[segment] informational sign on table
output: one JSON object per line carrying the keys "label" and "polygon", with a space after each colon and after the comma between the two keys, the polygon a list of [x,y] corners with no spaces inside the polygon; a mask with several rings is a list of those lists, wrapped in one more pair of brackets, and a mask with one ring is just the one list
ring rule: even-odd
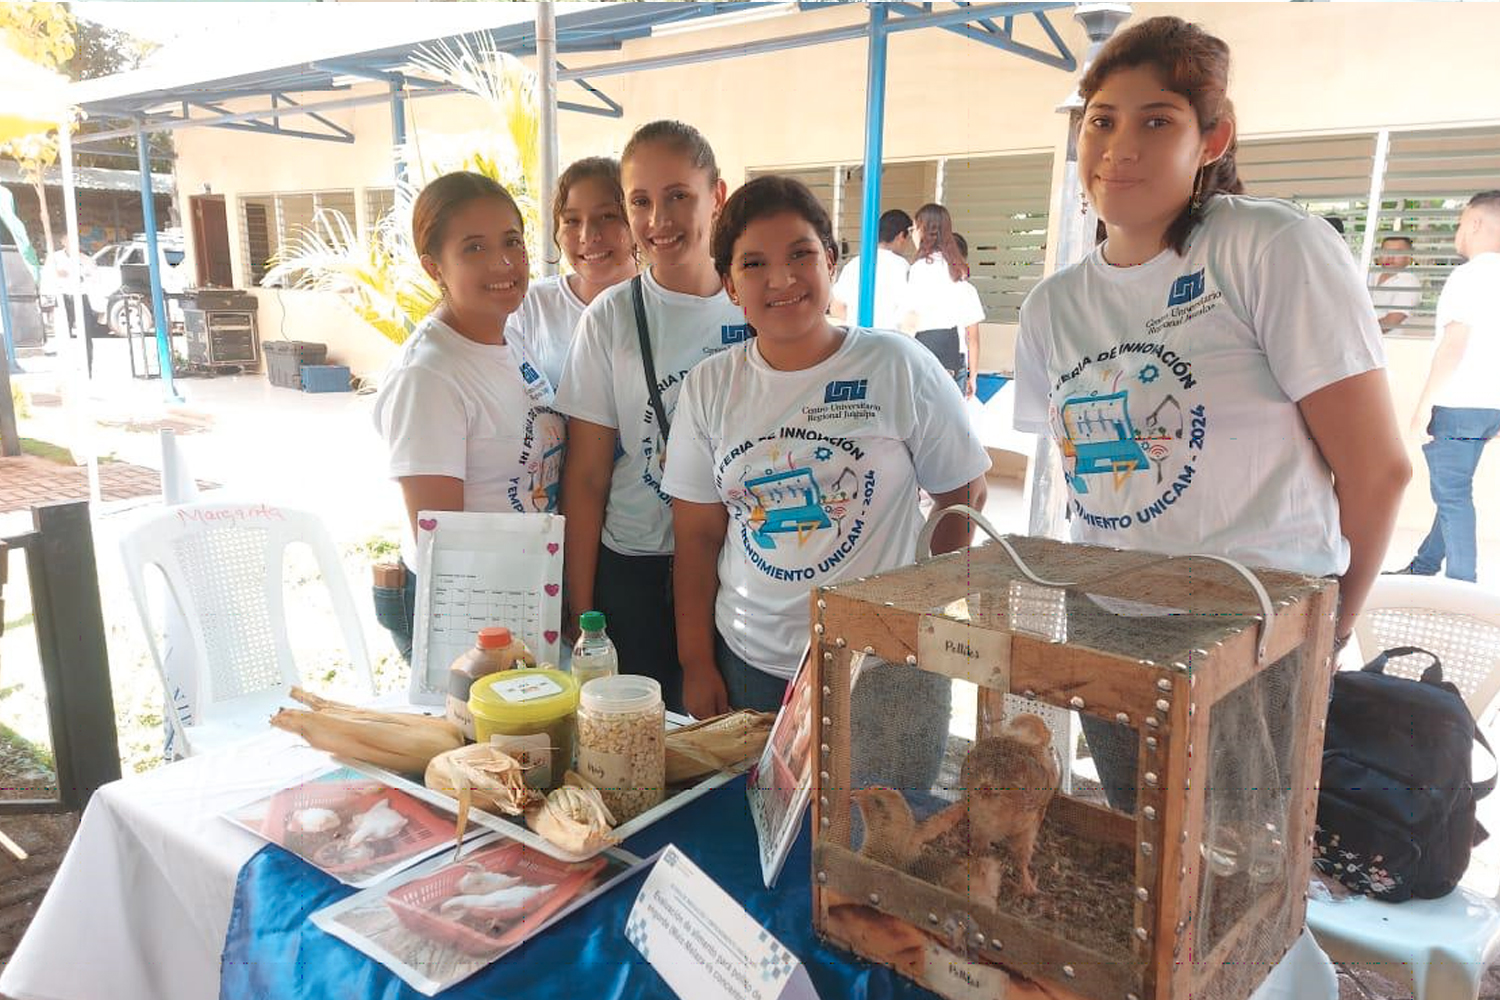
{"label": "informational sign on table", "polygon": [[474,645],[480,628],[506,626],[527,645],[539,662],[559,663],[564,520],[560,515],[535,513],[422,512],[418,513],[416,582],[417,586],[410,700],[416,704],[441,705],[447,692],[447,670],[455,659]]}
{"label": "informational sign on table", "polygon": [[626,937],[682,1000],[816,1000],[817,995],[801,962],[673,844],[664,849],[646,881],[627,920]]}

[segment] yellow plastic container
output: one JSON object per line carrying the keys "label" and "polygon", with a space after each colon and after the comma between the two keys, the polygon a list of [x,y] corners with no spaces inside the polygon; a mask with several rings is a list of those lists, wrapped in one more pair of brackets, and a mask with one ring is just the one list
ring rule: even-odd
{"label": "yellow plastic container", "polygon": [[519,669],[491,674],[473,682],[468,705],[474,720],[477,742],[495,744],[527,766],[526,781],[529,786],[546,791],[559,786],[566,771],[573,766],[575,735],[575,716],[579,701],[579,687],[572,676],[557,669]]}

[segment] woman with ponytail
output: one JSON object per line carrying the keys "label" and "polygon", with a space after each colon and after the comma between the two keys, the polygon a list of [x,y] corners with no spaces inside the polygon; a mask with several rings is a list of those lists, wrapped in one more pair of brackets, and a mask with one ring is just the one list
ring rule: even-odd
{"label": "woman with ponytail", "polygon": [[917,210],[914,228],[918,236],[917,255],[908,272],[906,288],[899,311],[902,328],[910,332],[937,357],[965,395],[972,395],[972,379],[969,342],[962,332],[984,320],[983,310],[963,294],[963,283],[968,282],[969,268],[954,233],[949,210],[937,203],[929,203]]}

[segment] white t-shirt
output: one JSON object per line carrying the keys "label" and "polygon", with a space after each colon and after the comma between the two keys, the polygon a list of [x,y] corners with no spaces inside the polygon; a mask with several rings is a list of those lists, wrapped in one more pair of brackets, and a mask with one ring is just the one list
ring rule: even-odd
{"label": "white t-shirt", "polygon": [[[484,512],[530,512],[555,510],[565,441],[565,421],[552,409],[553,387],[517,344],[489,345],[472,342],[432,315],[419,324],[387,370],[374,406],[374,421],[389,450],[388,473],[392,479],[423,475],[453,477],[464,481],[464,510]],[[414,567],[414,555],[409,538],[403,544],[403,557]]]}
{"label": "white t-shirt", "polygon": [[586,305],[572,290],[565,276],[557,275],[536,280],[531,283],[519,310],[511,315],[506,325],[506,340],[520,345],[555,387],[560,384],[563,367],[578,321]]}
{"label": "white t-shirt", "polygon": [[[1378,282],[1384,272],[1372,272],[1367,280],[1372,302],[1378,319],[1391,312],[1402,312],[1410,316],[1420,305],[1422,296],[1421,281],[1417,275],[1407,271],[1390,272],[1384,283]],[[1401,333],[1406,329],[1404,325],[1388,329],[1387,334]]]}
{"label": "white t-shirt", "polygon": [[[619,438],[601,540],[611,551],[626,555],[666,554],[673,551],[670,499],[661,486],[666,444],[653,413],[643,370],[630,281],[606,289],[583,311],[557,393],[556,408],[565,415],[618,430]],[[669,423],[684,376],[704,359],[752,336],[743,312],[722,290],[708,298],[663,289],[647,270],[643,279],[645,307],[658,386]]]}
{"label": "white t-shirt", "polygon": [[967,281],[953,282],[946,261],[940,254],[913,262],[908,273],[908,281],[899,312],[901,319],[915,313],[915,332],[956,328],[960,333],[960,342],[966,354],[967,346],[962,335],[966,327],[984,321],[985,314],[976,289]]}
{"label": "white t-shirt", "polygon": [[1481,253],[1452,271],[1440,294],[1436,311],[1436,331],[1439,345],[1449,324],[1455,322],[1468,324],[1470,331],[1462,361],[1433,397],[1434,406],[1500,409],[1500,390],[1495,381],[1495,373],[1500,363],[1500,252]]}
{"label": "white t-shirt", "polygon": [[[898,308],[906,283],[909,265],[904,257],[884,247],[878,247],[876,257],[874,327],[882,329],[896,329],[899,319]],[[833,295],[847,306],[847,321],[851,324],[858,322],[859,311],[860,257],[855,255],[845,264],[833,289]]]}
{"label": "white t-shirt", "polygon": [[1062,450],[1074,539],[1130,549],[1225,555],[1250,565],[1323,575],[1343,572],[1348,561],[1331,475],[1298,410],[1297,401],[1334,382],[1384,366],[1380,334],[1364,283],[1342,240],[1324,221],[1287,202],[1238,196],[1213,197],[1183,257],[1169,249],[1138,267],[1112,267],[1097,247],[1086,259],[1041,281],[1023,303],[1016,359],[1016,429],[1051,434]]}
{"label": "white t-shirt", "polygon": [[911,339],[892,332],[851,328],[836,354],[812,368],[793,372],[773,370],[762,358],[754,341],[735,347],[694,369],[685,383],[670,443],[666,491],[689,502],[724,504],[729,513],[728,533],[718,561],[719,586],[715,614],[717,628],[734,653],[759,669],[780,677],[792,677],[808,637],[807,597],[812,587],[883,571],[912,562],[922,519],[918,506],[918,486],[934,494],[956,489],[988,471],[990,460],[969,425],[957,387],[931,353]]}

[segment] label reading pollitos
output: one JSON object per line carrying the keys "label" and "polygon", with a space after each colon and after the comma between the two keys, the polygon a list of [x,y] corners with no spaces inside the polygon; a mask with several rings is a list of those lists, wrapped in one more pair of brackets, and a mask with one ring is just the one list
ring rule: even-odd
{"label": "label reading pollitos", "polygon": [[[523,703],[563,693],[563,688],[548,676],[519,676],[493,682],[490,687],[493,692],[508,703]],[[513,671],[525,675],[528,671]]]}
{"label": "label reading pollitos", "polygon": [[552,769],[553,751],[549,737],[544,733],[523,736],[491,735],[490,744],[518,761],[524,769],[524,780],[529,788],[546,788],[552,785]]}

